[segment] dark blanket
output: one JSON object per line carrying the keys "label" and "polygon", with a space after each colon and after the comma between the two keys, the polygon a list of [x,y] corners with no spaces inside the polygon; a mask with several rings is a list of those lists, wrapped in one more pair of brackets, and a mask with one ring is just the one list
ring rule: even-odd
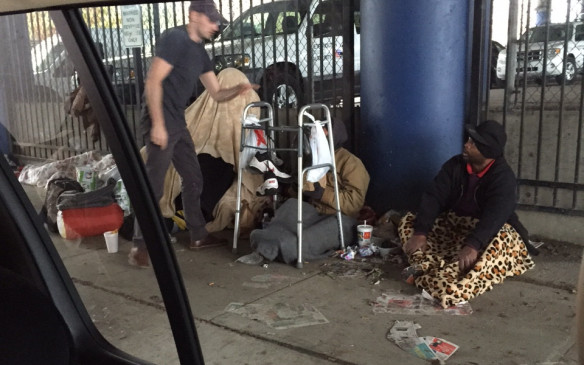
{"label": "dark blanket", "polygon": [[[277,210],[274,217],[268,227],[264,229],[257,229],[251,232],[250,239],[251,247],[267,259],[272,260],[279,259],[288,264],[296,264],[298,251],[297,244],[297,199],[289,199]],[[302,202],[303,230],[302,254],[303,260],[312,260],[325,258],[332,251],[340,248],[340,242],[337,219],[337,215],[320,215],[310,203]],[[356,220],[342,214],[342,222],[345,246],[351,245],[355,240],[355,233]]]}

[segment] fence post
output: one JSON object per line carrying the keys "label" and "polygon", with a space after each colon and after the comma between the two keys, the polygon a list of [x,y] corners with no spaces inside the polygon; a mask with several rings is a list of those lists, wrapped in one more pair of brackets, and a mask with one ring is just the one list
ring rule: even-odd
{"label": "fence post", "polygon": [[[518,0],[510,0],[509,7],[508,30],[508,40],[507,49],[505,79],[505,87],[504,110],[506,111],[511,108],[512,107],[511,98],[515,90],[516,73],[517,63],[518,39],[517,41],[518,19]],[[506,118],[506,113],[505,111],[503,118],[503,124]]]}

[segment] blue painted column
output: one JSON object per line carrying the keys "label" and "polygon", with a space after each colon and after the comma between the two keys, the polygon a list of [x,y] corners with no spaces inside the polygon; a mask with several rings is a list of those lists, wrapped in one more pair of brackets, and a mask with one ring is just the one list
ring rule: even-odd
{"label": "blue painted column", "polygon": [[361,2],[361,131],[359,136],[360,154],[371,176],[367,201],[379,214],[391,209],[415,209],[421,195],[445,161],[452,156],[461,152],[465,110],[469,29],[469,2],[456,0],[366,0]]}

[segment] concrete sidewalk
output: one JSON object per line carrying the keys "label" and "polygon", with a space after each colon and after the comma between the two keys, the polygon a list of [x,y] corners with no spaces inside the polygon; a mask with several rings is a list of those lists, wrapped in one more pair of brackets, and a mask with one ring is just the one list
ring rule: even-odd
{"label": "concrete sidewalk", "polygon": [[[413,314],[405,309],[396,313],[374,312],[372,303],[384,294],[413,296],[420,294],[419,290],[402,282],[399,275],[403,265],[375,259],[348,261],[337,258],[305,263],[303,270],[276,262],[265,265],[248,265],[237,262],[229,246],[194,252],[184,249],[181,243],[189,238],[180,232],[175,249],[196,321],[201,344],[207,364],[421,364],[428,363],[404,351],[385,337],[396,320],[414,321],[421,326],[417,331],[418,336],[436,336],[458,345],[459,349],[446,363],[451,364],[577,364],[574,323],[575,319],[575,288],[582,255],[582,246],[570,244],[546,242],[535,259],[536,267],[525,275],[509,279],[489,292],[471,301],[472,315],[454,315],[441,311],[431,314]],[[127,265],[126,257],[132,243],[121,240],[119,253],[107,254],[102,237],[94,237],[76,245],[55,242],[95,323],[107,339],[124,350],[159,364],[174,364],[178,363],[165,312],[152,269],[138,269]],[[249,252],[249,242],[240,240],[240,256]],[[230,239],[231,231],[221,232]]]}

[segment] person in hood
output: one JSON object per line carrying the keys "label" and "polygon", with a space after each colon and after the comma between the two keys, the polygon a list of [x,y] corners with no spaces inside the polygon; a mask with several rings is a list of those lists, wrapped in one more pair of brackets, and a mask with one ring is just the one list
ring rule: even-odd
{"label": "person in hood", "polygon": [[[364,205],[370,179],[368,172],[360,159],[341,146],[347,141],[348,137],[346,129],[343,123],[340,119],[333,118],[332,122],[335,150],[335,164],[336,164],[340,206],[342,214],[356,218]],[[308,200],[317,210],[321,214],[336,214],[336,207],[334,191],[334,182],[332,173],[330,171],[318,182],[313,183],[305,182],[303,190],[303,194]],[[327,131],[325,127],[325,135]]]}
{"label": "person in hood", "polygon": [[[304,200],[302,204],[303,233],[302,256],[304,260],[311,261],[328,257],[331,251],[338,249],[340,245],[339,234],[339,227],[336,215],[336,208],[333,175],[329,170],[320,181],[313,183],[305,182],[303,189]],[[335,158],[341,215],[341,228],[347,244],[354,233],[358,215],[364,204],[369,182],[369,174],[360,159],[341,146],[347,139],[347,132],[341,120],[333,118],[332,125],[335,148]],[[297,263],[297,236],[298,200],[294,198],[289,198],[277,209],[273,218],[266,228],[253,230],[250,236],[250,244],[254,252],[245,258],[252,263],[257,264],[265,259],[272,261],[277,259],[289,264]]]}
{"label": "person in hood", "polygon": [[444,308],[469,300],[491,289],[494,284],[501,283],[506,277],[519,275],[535,266],[528,250],[537,255],[536,250],[529,244],[528,233],[515,212],[516,202],[516,177],[504,157],[504,147],[507,139],[504,127],[496,121],[488,120],[477,126],[468,125],[466,129],[467,137],[462,154],[454,156],[443,165],[430,188],[423,195],[417,213],[407,213],[400,222],[398,232],[405,252],[411,265],[403,274],[407,281],[423,289],[437,299]]}

